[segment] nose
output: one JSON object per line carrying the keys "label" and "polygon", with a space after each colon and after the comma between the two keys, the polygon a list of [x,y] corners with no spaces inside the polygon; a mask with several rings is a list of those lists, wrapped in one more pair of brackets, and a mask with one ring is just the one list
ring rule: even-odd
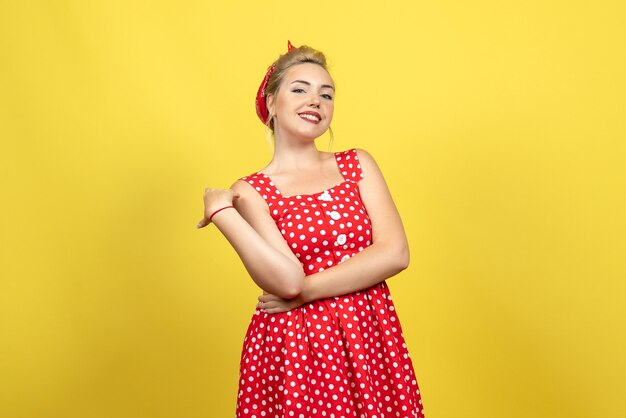
{"label": "nose", "polygon": [[320,98],[318,94],[314,93],[313,93],[310,100],[310,105],[312,106],[319,107],[320,105]]}

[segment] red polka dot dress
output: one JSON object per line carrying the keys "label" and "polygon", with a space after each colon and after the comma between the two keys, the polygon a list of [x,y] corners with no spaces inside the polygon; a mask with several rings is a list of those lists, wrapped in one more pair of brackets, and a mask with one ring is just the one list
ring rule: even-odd
{"label": "red polka dot dress", "polygon": [[[386,281],[361,291],[314,301],[285,313],[267,314],[256,308],[245,336],[242,352],[236,414],[237,418],[315,418],[319,417],[336,418],[424,418],[420,393],[409,354]],[[242,178],[254,187],[265,199],[278,228],[301,263],[307,276],[315,274],[344,262],[371,244],[372,232],[368,215],[360,199],[358,181],[363,178],[355,148],[334,154],[345,181],[319,193],[287,197],[281,194],[269,177],[260,172]]]}

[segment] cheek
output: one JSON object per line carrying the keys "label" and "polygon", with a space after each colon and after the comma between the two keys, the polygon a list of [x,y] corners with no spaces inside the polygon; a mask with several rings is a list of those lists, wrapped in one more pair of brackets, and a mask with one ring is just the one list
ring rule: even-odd
{"label": "cheek", "polygon": [[279,112],[283,112],[292,110],[295,106],[293,102],[288,99],[283,98],[277,100],[277,104],[276,111]]}
{"label": "cheek", "polygon": [[329,119],[332,119],[334,112],[334,106],[332,103],[327,109],[327,114]]}

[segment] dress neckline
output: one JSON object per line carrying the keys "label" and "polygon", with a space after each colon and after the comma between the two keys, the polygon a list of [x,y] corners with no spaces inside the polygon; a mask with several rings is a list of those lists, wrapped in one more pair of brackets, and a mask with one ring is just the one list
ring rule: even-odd
{"label": "dress neckline", "polygon": [[285,196],[280,190],[277,186],[275,182],[267,175],[261,171],[259,171],[256,173],[264,177],[271,182],[274,188],[277,192],[280,195],[284,198],[307,197],[314,196],[319,194],[323,194],[327,192],[331,189],[338,187],[344,184],[348,181],[343,174],[341,168],[339,167],[339,163],[338,156],[339,152],[334,152],[335,162],[339,171],[339,172],[344,180],[339,183],[322,190],[318,192],[307,194],[297,194],[289,196]]}

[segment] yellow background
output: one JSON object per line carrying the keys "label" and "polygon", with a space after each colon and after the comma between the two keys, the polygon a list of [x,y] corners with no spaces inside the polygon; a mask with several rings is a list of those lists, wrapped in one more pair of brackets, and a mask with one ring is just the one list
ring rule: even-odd
{"label": "yellow background", "polygon": [[[231,247],[214,226],[197,231],[204,187],[228,187],[234,180],[262,168],[272,158],[263,127],[254,113],[254,96],[267,66],[286,49],[286,40],[319,48],[327,54],[337,87],[333,150],[365,148],[379,161],[404,221],[413,257],[409,268],[389,281],[420,384],[427,418],[625,417],[626,365],[626,240],[625,7],[621,1],[330,2],[86,1],[1,1],[0,6],[0,235],[0,417],[94,418],[234,417],[240,349],[258,292]],[[319,139],[318,148],[326,150],[328,135]]]}

